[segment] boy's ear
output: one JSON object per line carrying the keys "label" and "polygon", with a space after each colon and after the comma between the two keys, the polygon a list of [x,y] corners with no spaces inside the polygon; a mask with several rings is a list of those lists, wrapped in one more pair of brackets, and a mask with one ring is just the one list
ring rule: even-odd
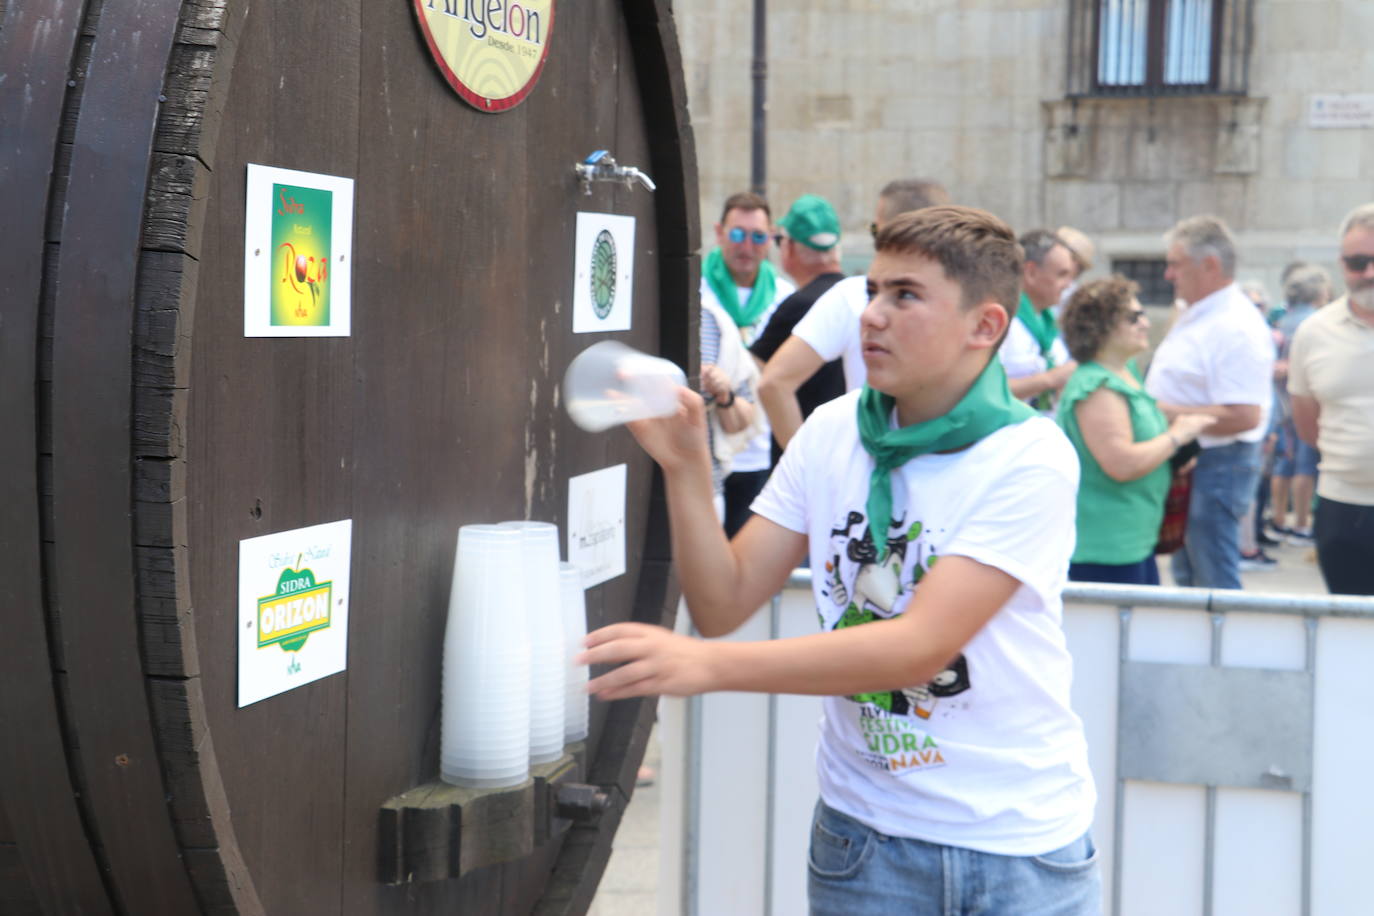
{"label": "boy's ear", "polygon": [[1007,310],[998,302],[990,300],[974,306],[975,319],[970,335],[970,344],[973,349],[993,348],[999,344],[1006,332],[1010,320]]}

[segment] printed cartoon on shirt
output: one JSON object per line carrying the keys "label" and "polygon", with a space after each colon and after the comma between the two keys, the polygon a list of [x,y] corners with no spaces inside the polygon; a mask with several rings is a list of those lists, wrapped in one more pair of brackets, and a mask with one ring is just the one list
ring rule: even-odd
{"label": "printed cartoon on shirt", "polygon": [[[837,630],[901,614],[915,587],[939,559],[931,538],[943,532],[928,531],[921,521],[894,517],[886,535],[886,554],[881,559],[863,512],[849,510],[843,522],[832,528],[822,594],[830,603],[818,608],[823,628]],[[929,682],[895,691],[853,695],[847,698],[863,707],[860,721],[869,747],[866,757],[872,765],[893,771],[944,764],[938,745],[921,727],[939,711],[942,716],[952,715],[952,708],[941,703],[970,689],[971,683],[966,659],[961,653]]]}

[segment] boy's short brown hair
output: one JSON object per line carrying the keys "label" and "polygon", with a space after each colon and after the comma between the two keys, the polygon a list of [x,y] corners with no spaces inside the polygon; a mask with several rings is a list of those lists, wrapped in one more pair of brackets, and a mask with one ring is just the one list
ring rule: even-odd
{"label": "boy's short brown hair", "polygon": [[995,301],[1006,309],[1009,317],[1016,313],[1020,291],[1019,284],[1024,254],[1011,227],[992,213],[972,207],[948,205],[927,208],[902,214],[884,225],[875,238],[875,251],[922,255],[940,264],[946,276],[961,286],[961,306],[966,309],[986,301]]}

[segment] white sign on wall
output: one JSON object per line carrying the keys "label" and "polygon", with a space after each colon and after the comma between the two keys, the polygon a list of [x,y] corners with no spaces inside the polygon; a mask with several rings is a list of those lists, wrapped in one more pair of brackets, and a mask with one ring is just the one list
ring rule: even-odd
{"label": "white sign on wall", "polygon": [[635,222],[634,217],[580,211],[577,215],[574,278],[574,333],[630,330],[631,324]]}
{"label": "white sign on wall", "polygon": [[1374,127],[1374,94],[1355,94],[1331,94],[1315,95],[1310,98],[1309,119],[1309,126],[1313,128],[1367,128]]}
{"label": "white sign on wall", "polygon": [[242,707],[342,671],[346,669],[352,520],[343,520],[239,541],[239,673],[238,706]]}
{"label": "white sign on wall", "polygon": [[621,464],[612,467],[571,478],[569,482],[568,540],[568,560],[582,572],[584,589],[626,573],[626,542],[625,521],[627,466]]}

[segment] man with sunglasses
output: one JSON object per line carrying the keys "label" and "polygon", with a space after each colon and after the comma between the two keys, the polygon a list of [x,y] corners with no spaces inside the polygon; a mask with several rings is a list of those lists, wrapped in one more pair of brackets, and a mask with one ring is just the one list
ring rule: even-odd
{"label": "man with sunglasses", "polygon": [[1318,501],[1314,529],[1319,565],[1330,593],[1374,596],[1374,433],[1374,387],[1370,367],[1374,362],[1374,203],[1356,208],[1343,223],[1340,236],[1340,258],[1348,294],[1315,312],[1297,328],[1290,347],[1288,385],[1294,424],[1299,437],[1319,450]]}
{"label": "man with sunglasses", "polygon": [[1187,306],[1156,350],[1145,387],[1171,421],[1182,413],[1213,415],[1217,422],[1197,438],[1201,448],[1193,474],[1184,546],[1172,555],[1174,581],[1181,586],[1239,589],[1240,525],[1255,494],[1261,471],[1261,442],[1267,432],[1273,392],[1274,342],[1264,317],[1234,281],[1236,262],[1235,242],[1224,222],[1214,216],[1197,216],[1179,222],[1166,236],[1166,278]]}
{"label": "man with sunglasses", "polygon": [[[719,345],[724,334],[737,334],[745,348],[755,341],[780,303],[795,291],[795,287],[780,275],[767,257],[772,234],[771,213],[767,202],[757,194],[742,192],[730,196],[724,204],[721,219],[714,227],[717,246],[704,258],[700,291],[703,303],[702,322],[703,368],[715,362],[710,352],[712,341]],[[724,479],[724,522],[727,535],[732,537],[749,517],[749,506],[766,483],[771,467],[771,437],[766,418],[760,418],[761,430],[730,458],[729,472]],[[755,400],[758,394],[752,390],[740,391],[741,379],[733,379],[725,396],[712,398],[713,409],[728,409],[737,396]],[[714,316],[724,311],[735,328],[719,327]]]}

